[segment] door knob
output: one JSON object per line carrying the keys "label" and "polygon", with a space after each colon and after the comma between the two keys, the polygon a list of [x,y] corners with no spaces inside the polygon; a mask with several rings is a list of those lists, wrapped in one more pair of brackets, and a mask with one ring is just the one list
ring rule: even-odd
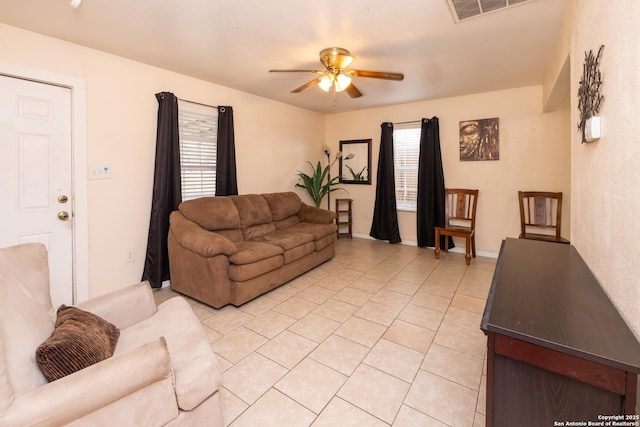
{"label": "door knob", "polygon": [[64,211],[62,211],[57,214],[59,220],[66,221],[69,219],[69,215],[68,212]]}
{"label": "door knob", "polygon": [[58,198],[58,202],[62,204],[66,203],[68,201],[68,197],[65,195],[60,195]]}

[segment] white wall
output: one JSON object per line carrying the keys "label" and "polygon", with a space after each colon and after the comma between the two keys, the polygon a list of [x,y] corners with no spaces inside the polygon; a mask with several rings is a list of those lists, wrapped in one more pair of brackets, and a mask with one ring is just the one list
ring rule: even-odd
{"label": "white wall", "polygon": [[[305,160],[314,157],[324,140],[324,116],[318,114],[97,51],[0,24],[0,61],[85,79],[87,96],[87,162],[89,167],[105,165],[112,169],[112,180],[88,180],[89,297],[93,297],[139,281],[142,274],[147,241],[153,180],[157,111],[156,92],[172,91],[180,98],[213,105],[232,105],[234,110],[239,193],[256,193],[294,190],[296,179],[295,171],[305,166]],[[135,250],[135,262],[125,263],[125,255],[130,248]]]}
{"label": "white wall", "polygon": [[[518,237],[519,230],[518,190],[537,190],[562,191],[569,202],[571,194],[570,181],[570,152],[569,103],[566,99],[557,112],[542,113],[542,86],[529,87],[393,106],[367,110],[329,115],[326,124],[326,142],[336,150],[340,140],[372,138],[373,142],[372,159],[372,185],[343,185],[349,193],[332,193],[353,198],[354,233],[369,236],[374,202],[380,138],[380,124],[385,121],[402,122],[437,116],[439,120],[441,148],[446,187],[479,188],[476,234],[477,250],[496,254],[504,237]],[[465,120],[499,117],[500,149],[500,160],[490,161],[462,162],[459,158],[459,122]],[[412,212],[399,212],[400,234],[404,243],[416,243],[416,215]],[[570,203],[564,205],[562,234],[568,236],[570,228]],[[464,247],[464,241],[456,239],[456,245]]]}
{"label": "white wall", "polygon": [[572,24],[571,39],[571,124],[578,123],[577,94],[585,52],[592,50],[595,54],[601,45],[605,45],[600,66],[603,80],[602,92],[605,98],[602,106],[603,136],[599,141],[582,145],[578,131],[574,128],[571,133],[572,155],[572,225],[571,240],[634,332],[640,339],[640,221],[638,215],[640,211],[640,144],[637,124],[640,105],[640,3],[636,0],[620,0],[603,5],[600,0],[574,0],[570,3]]}

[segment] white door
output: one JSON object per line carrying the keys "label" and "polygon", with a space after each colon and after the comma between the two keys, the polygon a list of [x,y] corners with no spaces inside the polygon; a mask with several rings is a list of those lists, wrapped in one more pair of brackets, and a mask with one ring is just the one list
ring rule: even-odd
{"label": "white door", "polygon": [[0,197],[3,207],[0,213],[0,248],[27,242],[42,242],[48,249],[51,294],[54,310],[61,304],[72,305],[74,293],[72,254],[73,248],[72,146],[71,141],[71,93],[69,88],[41,83],[0,75]]}

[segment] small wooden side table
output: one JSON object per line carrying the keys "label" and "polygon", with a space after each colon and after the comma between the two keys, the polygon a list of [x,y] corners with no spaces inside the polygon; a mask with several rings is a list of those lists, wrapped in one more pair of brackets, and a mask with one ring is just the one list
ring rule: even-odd
{"label": "small wooden side table", "polygon": [[352,238],[352,199],[335,199],[336,220],[336,224],[338,227],[337,236],[338,238],[345,237]]}

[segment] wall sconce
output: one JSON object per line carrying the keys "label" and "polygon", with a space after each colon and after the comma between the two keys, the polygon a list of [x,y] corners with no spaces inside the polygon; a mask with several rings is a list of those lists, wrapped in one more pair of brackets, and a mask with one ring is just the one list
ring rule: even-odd
{"label": "wall sconce", "polygon": [[[583,68],[583,76],[579,83],[578,92],[578,106],[579,116],[578,129],[581,133],[581,142],[583,143],[592,141],[600,138],[600,117],[596,115],[600,110],[604,97],[601,93],[602,77],[599,67],[604,45],[601,45],[595,56],[591,50],[585,53],[585,58]],[[591,132],[591,140],[587,136],[587,132]],[[590,125],[586,124],[591,121]]]}
{"label": "wall sconce", "polygon": [[590,142],[601,138],[601,117],[597,116],[593,116],[586,120],[585,125],[585,138],[586,142]]}

